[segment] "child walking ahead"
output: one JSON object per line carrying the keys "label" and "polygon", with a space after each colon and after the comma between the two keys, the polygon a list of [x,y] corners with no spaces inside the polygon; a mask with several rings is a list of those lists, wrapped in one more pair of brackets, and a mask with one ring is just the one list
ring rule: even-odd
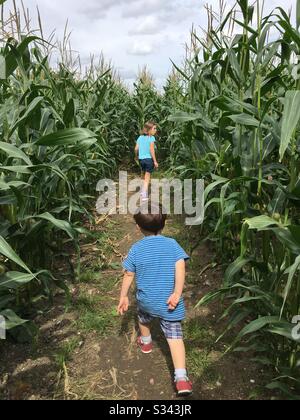
{"label": "child walking ahead", "polygon": [[192,395],[192,385],[188,378],[186,369],[185,350],[181,322],[185,316],[185,309],[182,295],[185,279],[185,261],[190,258],[175,240],[161,235],[165,225],[166,215],[162,214],[162,206],[152,204],[152,209],[156,207],[155,211],[151,214],[151,202],[146,202],[139,208],[134,218],[141,231],[145,235],[143,239],[133,245],[122,266],[125,270],[118,310],[121,315],[128,310],[129,305],[128,292],[136,275],[137,301],[137,308],[140,334],[137,343],[143,353],[151,353],[153,348],[150,326],[151,321],[155,318],[159,318],[161,328],[169,345],[175,371],[175,384],[178,395]]}
{"label": "child walking ahead", "polygon": [[157,129],[155,123],[151,122],[147,122],[142,130],[141,135],[137,140],[135,150],[135,155],[136,159],[139,159],[140,165],[143,172],[144,177],[142,190],[141,192],[142,200],[145,201],[148,199],[148,191],[151,178],[151,173],[159,166],[156,159],[155,148],[155,134],[157,133]]}

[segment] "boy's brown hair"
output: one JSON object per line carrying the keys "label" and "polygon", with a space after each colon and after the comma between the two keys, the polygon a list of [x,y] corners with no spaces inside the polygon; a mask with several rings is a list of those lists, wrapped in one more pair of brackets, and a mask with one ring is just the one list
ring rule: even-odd
{"label": "boy's brown hair", "polygon": [[134,216],[135,221],[142,231],[155,234],[156,235],[164,229],[167,216],[163,213],[163,209],[161,204],[152,203],[149,201],[143,204],[142,206],[138,208]]}

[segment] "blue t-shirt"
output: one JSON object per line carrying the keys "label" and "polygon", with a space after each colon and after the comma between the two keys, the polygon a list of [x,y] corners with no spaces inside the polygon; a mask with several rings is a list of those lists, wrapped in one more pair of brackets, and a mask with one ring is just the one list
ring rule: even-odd
{"label": "blue t-shirt", "polygon": [[151,159],[152,157],[150,151],[150,147],[151,143],[155,143],[156,140],[154,136],[141,135],[137,140],[137,143],[139,147],[139,158],[140,160],[145,159]]}
{"label": "blue t-shirt", "polygon": [[128,271],[136,274],[137,300],[139,309],[155,317],[171,321],[179,321],[185,318],[185,309],[182,296],[178,305],[175,310],[169,310],[167,301],[174,292],[175,282],[175,268],[176,262],[183,259],[186,260],[190,258],[174,239],[159,235],[156,236],[148,236],[133,245],[123,263],[124,269]]}

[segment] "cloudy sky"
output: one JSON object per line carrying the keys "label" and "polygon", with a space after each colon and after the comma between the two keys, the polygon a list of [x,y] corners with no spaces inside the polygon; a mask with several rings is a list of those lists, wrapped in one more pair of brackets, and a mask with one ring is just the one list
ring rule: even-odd
{"label": "cloudy sky", "polygon": [[[123,77],[130,83],[135,77],[139,68],[146,64],[152,72],[158,85],[162,84],[171,68],[170,58],[177,63],[181,63],[184,53],[184,44],[188,41],[190,30],[193,24],[197,28],[206,27],[207,18],[204,4],[208,3],[212,5],[214,11],[218,11],[219,0],[83,0],[23,0],[25,7],[31,11],[32,26],[36,25],[36,5],[38,5],[41,13],[44,29],[48,35],[55,28],[57,37],[61,38],[63,33],[66,21],[68,19],[73,49],[80,53],[83,63],[88,63],[90,53],[98,56],[102,50],[107,59],[112,61]],[[266,13],[276,6],[282,6],[287,12],[291,7],[295,8],[296,0],[265,0]],[[227,8],[235,4],[235,0],[226,0]],[[13,0],[8,0],[6,8],[10,8]],[[21,7],[21,0],[16,0],[17,4]]]}

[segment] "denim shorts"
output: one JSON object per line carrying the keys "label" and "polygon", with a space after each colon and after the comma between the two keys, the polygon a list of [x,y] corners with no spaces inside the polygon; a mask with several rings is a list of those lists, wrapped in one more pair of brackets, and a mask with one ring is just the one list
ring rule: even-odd
{"label": "denim shorts", "polygon": [[152,173],[154,170],[154,163],[152,158],[148,158],[146,159],[142,159],[139,161],[141,166],[142,171],[145,172]]}
{"label": "denim shorts", "polygon": [[[183,339],[183,335],[181,321],[169,321],[161,319],[160,320],[160,325],[163,332],[167,340],[168,339]],[[156,318],[146,313],[139,310],[138,311],[138,319],[141,324],[148,324]]]}

